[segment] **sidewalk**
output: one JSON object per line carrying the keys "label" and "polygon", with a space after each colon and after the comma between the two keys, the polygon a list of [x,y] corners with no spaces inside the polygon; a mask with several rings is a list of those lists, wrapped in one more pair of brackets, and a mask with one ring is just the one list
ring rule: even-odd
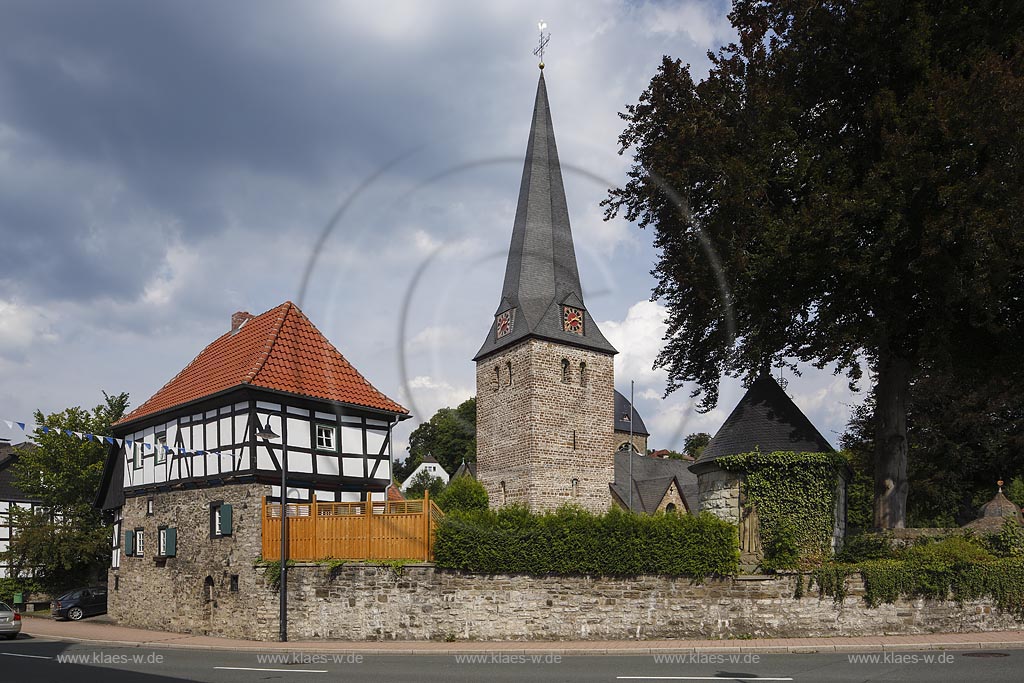
{"label": "sidewalk", "polygon": [[509,653],[515,654],[608,655],[626,655],[753,652],[762,653],[870,652],[924,650],[1024,649],[1024,631],[864,637],[807,638],[737,640],[654,640],[650,641],[458,642],[409,641],[389,642],[365,641],[323,641],[261,642],[155,631],[123,627],[111,623],[86,620],[78,622],[60,622],[49,618],[28,616],[23,621],[23,633],[42,639],[131,647],[253,651],[281,650],[341,654],[388,655],[407,654],[432,655]]}

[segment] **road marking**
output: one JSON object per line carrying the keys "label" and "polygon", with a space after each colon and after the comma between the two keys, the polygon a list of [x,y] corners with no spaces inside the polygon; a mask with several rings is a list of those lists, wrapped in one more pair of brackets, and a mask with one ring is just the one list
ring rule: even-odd
{"label": "road marking", "polygon": [[52,659],[52,657],[46,656],[42,656],[26,654],[15,653],[5,652],[0,652],[0,655],[26,658],[45,659]]}
{"label": "road marking", "polygon": [[293,669],[264,668],[242,667],[233,667],[217,666],[213,669],[220,670],[256,671],[275,672],[302,673],[328,673],[328,670]]}
{"label": "road marking", "polygon": [[622,680],[669,680],[692,681],[720,681],[724,680],[743,681],[793,681],[793,677],[760,677],[755,675],[751,676],[727,677],[728,678],[709,676],[618,676],[617,679]]}

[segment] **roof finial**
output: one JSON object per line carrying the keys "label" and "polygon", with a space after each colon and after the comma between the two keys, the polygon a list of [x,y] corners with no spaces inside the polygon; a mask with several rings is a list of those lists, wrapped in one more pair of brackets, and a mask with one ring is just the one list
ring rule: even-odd
{"label": "roof finial", "polygon": [[1002,486],[1003,488],[1004,483],[1005,482],[1001,479],[997,481],[998,489],[998,493],[1003,493]]}
{"label": "roof finial", "polygon": [[547,23],[543,20],[538,21],[539,37],[539,43],[537,48],[533,52],[533,54],[539,57],[539,67],[542,71],[545,65],[543,60],[544,58],[544,51],[550,39],[550,34],[545,34],[545,30],[547,27]]}

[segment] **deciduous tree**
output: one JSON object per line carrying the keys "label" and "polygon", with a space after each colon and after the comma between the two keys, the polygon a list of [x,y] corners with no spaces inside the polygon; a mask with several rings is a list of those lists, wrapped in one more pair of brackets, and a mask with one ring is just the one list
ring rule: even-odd
{"label": "deciduous tree", "polygon": [[626,107],[619,152],[632,151],[634,162],[624,186],[610,190],[606,211],[654,229],[659,258],[653,295],[668,305],[668,332],[658,364],[669,371],[669,392],[693,381],[704,410],[716,405],[721,375],[747,376],[773,364],[832,364],[855,384],[865,361],[873,372],[874,525],[904,527],[908,486],[907,400],[911,380],[921,368],[946,368],[969,362],[997,374],[992,361],[1020,348],[1024,283],[1024,125],[1024,5],[1013,0],[979,0],[970,4],[948,0],[736,0],[730,17],[739,40],[710,55],[711,69],[704,81],[695,82],[689,67],[667,56],[637,104]]}

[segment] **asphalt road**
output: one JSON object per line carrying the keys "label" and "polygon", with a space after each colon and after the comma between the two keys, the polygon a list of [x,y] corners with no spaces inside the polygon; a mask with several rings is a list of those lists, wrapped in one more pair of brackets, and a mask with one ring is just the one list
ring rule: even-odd
{"label": "asphalt road", "polygon": [[946,682],[1021,681],[1024,670],[1024,649],[993,652],[916,651],[854,654],[717,654],[622,656],[495,655],[369,656],[273,651],[268,653],[96,646],[24,638],[0,642],[0,682],[65,683],[155,683],[184,680],[217,682],[294,681],[316,682],[346,680],[456,683],[463,681],[598,681],[617,682],[726,680],[731,681],[896,681],[938,683]]}

